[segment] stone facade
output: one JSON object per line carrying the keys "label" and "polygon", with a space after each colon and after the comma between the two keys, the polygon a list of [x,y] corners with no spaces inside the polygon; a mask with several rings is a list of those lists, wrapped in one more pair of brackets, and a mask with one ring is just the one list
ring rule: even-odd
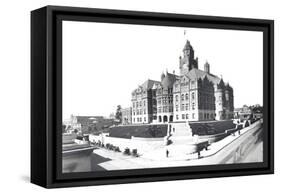
{"label": "stone facade", "polygon": [[124,108],[121,110],[122,114],[122,125],[127,125],[132,124],[132,108],[130,107],[128,108]]}
{"label": "stone facade", "polygon": [[155,94],[156,92],[153,88],[154,85],[160,83],[160,82],[152,80],[147,80],[145,82],[132,92],[132,123],[151,123],[153,120],[153,116],[157,115]]}
{"label": "stone facade", "polygon": [[188,39],[183,50],[183,54],[179,58],[179,64],[180,76],[173,73],[166,72],[161,74],[161,81],[156,81],[148,80],[132,92],[132,123],[156,123],[194,121],[215,120],[225,120],[233,118],[234,104],[233,88],[228,83],[224,83],[223,79],[211,73],[210,68],[210,64],[206,62],[203,70],[198,69],[198,58],[194,59],[194,51]]}

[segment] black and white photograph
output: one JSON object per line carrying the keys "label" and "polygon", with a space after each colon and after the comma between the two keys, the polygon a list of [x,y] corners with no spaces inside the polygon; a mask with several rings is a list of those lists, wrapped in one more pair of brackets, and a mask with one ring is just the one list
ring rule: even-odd
{"label": "black and white photograph", "polygon": [[252,1],[238,0],[198,0],[194,1],[178,0],[169,1],[157,0],[85,0],[81,1],[57,0],[13,0],[1,2],[1,72],[0,80],[1,133],[1,193],[20,193],[37,194],[46,191],[55,194],[155,194],[184,194],[188,193],[205,194],[232,194],[245,193],[262,194],[278,190],[281,177],[280,127],[281,105],[278,101],[281,97],[281,75],[281,59],[280,55],[281,15],[279,2],[271,0]]}
{"label": "black and white photograph", "polygon": [[263,32],[259,31],[165,26],[71,21],[63,21],[62,26],[62,127],[62,173],[107,171],[175,167],[251,163],[262,163],[264,159],[263,120]]}

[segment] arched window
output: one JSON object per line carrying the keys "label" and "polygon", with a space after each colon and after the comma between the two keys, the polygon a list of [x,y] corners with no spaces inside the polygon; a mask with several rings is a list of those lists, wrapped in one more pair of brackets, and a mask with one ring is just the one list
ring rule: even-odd
{"label": "arched window", "polygon": [[188,94],[187,92],[185,96],[186,100],[188,100]]}
{"label": "arched window", "polygon": [[186,106],[186,110],[189,110],[189,104],[187,102]]}
{"label": "arched window", "polygon": [[178,95],[175,95],[176,102],[178,102]]}
{"label": "arched window", "polygon": [[182,119],[185,119],[185,114],[182,114]]}
{"label": "arched window", "polygon": [[181,104],[181,111],[184,111],[184,104]]}

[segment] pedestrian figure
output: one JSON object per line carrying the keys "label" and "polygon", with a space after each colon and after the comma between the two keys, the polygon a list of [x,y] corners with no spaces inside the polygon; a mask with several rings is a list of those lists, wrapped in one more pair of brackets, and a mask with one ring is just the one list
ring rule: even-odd
{"label": "pedestrian figure", "polygon": [[198,151],[198,160],[200,157],[200,151]]}
{"label": "pedestrian figure", "polygon": [[168,159],[169,155],[169,152],[167,148],[166,152],[166,156]]}

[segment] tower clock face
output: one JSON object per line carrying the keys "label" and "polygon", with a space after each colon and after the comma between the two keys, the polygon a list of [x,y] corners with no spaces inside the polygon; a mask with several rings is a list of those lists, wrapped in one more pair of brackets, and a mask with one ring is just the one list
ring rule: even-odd
{"label": "tower clock face", "polygon": [[184,53],[185,56],[189,56],[190,54],[190,50],[185,50]]}

